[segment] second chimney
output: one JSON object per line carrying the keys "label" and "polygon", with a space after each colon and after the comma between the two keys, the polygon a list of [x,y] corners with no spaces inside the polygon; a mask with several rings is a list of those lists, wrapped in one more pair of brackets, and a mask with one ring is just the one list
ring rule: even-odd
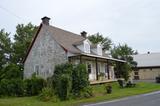
{"label": "second chimney", "polygon": [[87,36],[87,32],[83,31],[82,30],[81,35],[82,37],[86,38]]}
{"label": "second chimney", "polygon": [[41,19],[43,24],[48,25],[49,25],[49,22],[50,18],[46,16],[42,18]]}

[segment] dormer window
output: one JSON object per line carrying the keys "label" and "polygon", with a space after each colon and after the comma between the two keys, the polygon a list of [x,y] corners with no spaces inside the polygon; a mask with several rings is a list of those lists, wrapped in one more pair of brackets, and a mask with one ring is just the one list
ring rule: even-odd
{"label": "dormer window", "polygon": [[98,55],[102,55],[102,48],[101,44],[98,44],[97,47],[97,53]]}
{"label": "dormer window", "polygon": [[81,50],[81,52],[90,53],[90,48],[91,42],[87,39],[84,40],[80,42],[77,42],[73,45],[76,45],[77,48]]}
{"label": "dormer window", "polygon": [[84,52],[89,53],[90,53],[90,44],[88,42],[84,42]]}
{"label": "dormer window", "polygon": [[100,44],[96,44],[98,45],[92,45],[92,49],[91,49],[94,54],[101,55],[102,57],[102,45]]}

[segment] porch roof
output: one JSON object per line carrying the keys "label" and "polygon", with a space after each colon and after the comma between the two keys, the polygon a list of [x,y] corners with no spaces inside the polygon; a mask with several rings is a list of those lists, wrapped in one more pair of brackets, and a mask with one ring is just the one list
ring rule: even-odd
{"label": "porch roof", "polygon": [[80,54],[76,54],[80,56],[81,55],[81,56],[85,56],[97,58],[105,59],[114,61],[121,62],[125,63],[126,61],[118,59],[117,59],[110,57],[103,56],[91,54],[85,53],[80,53]]}

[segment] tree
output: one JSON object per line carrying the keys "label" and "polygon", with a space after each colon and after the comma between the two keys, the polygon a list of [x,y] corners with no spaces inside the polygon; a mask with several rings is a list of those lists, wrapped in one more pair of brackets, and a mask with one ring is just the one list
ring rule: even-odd
{"label": "tree", "polygon": [[18,24],[16,27],[16,34],[14,36],[13,50],[12,61],[15,65],[16,64],[21,67],[21,70],[23,70],[23,63],[22,63],[25,56],[27,52],[27,50],[32,40],[34,34],[35,34],[37,27],[38,26],[34,26],[34,25],[30,23],[26,25],[22,24]]}
{"label": "tree", "polygon": [[124,60],[127,62],[125,63],[116,63],[115,72],[117,77],[122,77],[126,80],[128,80],[130,71],[131,71],[133,66],[134,68],[137,64],[133,59],[132,55],[136,53],[133,49],[126,44],[122,45],[118,44],[120,45],[114,47],[111,51],[112,58],[113,57],[119,59]]}
{"label": "tree", "polygon": [[103,46],[103,48],[101,49],[105,50],[109,50],[111,48],[112,42],[110,38],[106,37],[104,39],[103,35],[99,34],[100,33],[96,33],[96,34],[88,36],[88,39],[94,44],[96,44],[101,43]]}
{"label": "tree", "polygon": [[22,62],[27,52],[27,50],[30,44],[34,34],[35,34],[37,27],[30,23],[26,25],[22,24],[18,24],[16,28],[16,34],[14,36],[14,41],[11,41],[10,37],[9,36],[10,34],[6,32],[5,31],[4,29],[0,30],[0,61],[0,82],[3,78],[4,79],[22,78],[23,68],[23,64]]}
{"label": "tree", "polygon": [[3,68],[7,66],[10,62],[11,54],[12,51],[11,46],[12,45],[11,41],[9,37],[10,34],[4,31],[6,30],[2,29],[0,31],[0,79],[2,75],[2,74],[6,72],[2,70],[4,69]]}

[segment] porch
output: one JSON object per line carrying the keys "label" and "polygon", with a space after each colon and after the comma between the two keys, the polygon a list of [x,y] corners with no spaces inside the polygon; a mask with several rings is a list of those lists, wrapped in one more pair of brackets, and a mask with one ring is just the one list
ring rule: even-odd
{"label": "porch", "polygon": [[114,70],[113,64],[112,63],[113,61],[118,62],[120,62],[124,63],[126,61],[115,59],[110,57],[106,57],[97,55],[89,54],[81,54],[83,53],[79,54],[75,56],[70,56],[69,58],[69,62],[73,63],[74,64],[80,64],[78,63],[86,64],[86,67],[89,74],[89,78],[90,84],[97,84],[111,82],[116,81]]}
{"label": "porch", "polygon": [[116,78],[114,79],[108,79],[100,80],[90,81],[90,84],[93,85],[106,83],[110,82],[114,82],[118,80]]}

